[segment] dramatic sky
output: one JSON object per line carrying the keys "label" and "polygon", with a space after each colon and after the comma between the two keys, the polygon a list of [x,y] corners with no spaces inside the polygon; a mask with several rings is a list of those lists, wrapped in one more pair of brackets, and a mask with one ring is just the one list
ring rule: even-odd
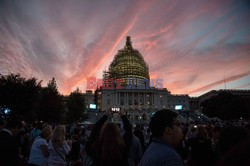
{"label": "dramatic sky", "polygon": [[164,80],[164,86],[174,94],[188,94],[193,97],[214,89],[240,89],[250,89],[250,2],[246,0],[0,0],[0,74],[19,73],[25,78],[35,77],[43,81],[44,87],[51,78],[55,76],[60,93],[67,94],[79,87],[82,91],[86,91],[86,78],[91,76],[101,78],[103,70],[108,67],[118,50],[124,47],[126,36],[131,36],[134,48],[140,51],[149,66],[151,78],[160,78]]}

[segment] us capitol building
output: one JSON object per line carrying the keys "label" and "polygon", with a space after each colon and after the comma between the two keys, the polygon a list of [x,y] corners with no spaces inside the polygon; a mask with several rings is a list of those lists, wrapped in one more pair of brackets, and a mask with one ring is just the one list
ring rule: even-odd
{"label": "us capitol building", "polygon": [[138,123],[147,123],[154,112],[161,109],[167,108],[175,111],[186,110],[190,109],[189,103],[189,99],[190,99],[188,95],[174,95],[169,92],[166,88],[163,88],[163,80],[150,80],[149,72],[149,68],[140,52],[133,48],[130,36],[126,37],[126,43],[124,48],[118,51],[110,65],[107,71],[103,71],[103,86],[97,89],[93,95],[92,91],[87,90],[85,96],[89,111],[90,112],[92,111],[88,106],[92,103],[97,106],[95,111],[92,112],[97,116],[106,110],[109,109],[113,110],[124,109],[131,122]]}

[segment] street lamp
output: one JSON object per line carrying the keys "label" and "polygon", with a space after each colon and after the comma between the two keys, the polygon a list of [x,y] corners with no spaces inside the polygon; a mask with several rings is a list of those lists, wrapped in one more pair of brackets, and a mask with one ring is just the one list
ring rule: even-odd
{"label": "street lamp", "polygon": [[97,123],[98,114],[96,112],[95,116],[96,114],[96,121]]}

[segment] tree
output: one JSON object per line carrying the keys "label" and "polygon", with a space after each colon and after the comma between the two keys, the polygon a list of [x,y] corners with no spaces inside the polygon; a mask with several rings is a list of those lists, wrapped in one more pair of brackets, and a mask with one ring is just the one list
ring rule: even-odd
{"label": "tree", "polygon": [[37,99],[39,95],[39,91],[41,90],[41,82],[43,81],[37,81],[37,79],[33,77],[28,79],[26,79],[20,76],[20,74],[16,74],[2,75],[0,73],[0,107],[4,108],[5,111],[6,109],[10,110],[10,115],[15,115],[22,116],[25,120],[29,120],[33,118],[35,116],[34,107],[36,103]]}
{"label": "tree", "polygon": [[49,122],[61,122],[64,113],[63,104],[63,96],[60,94],[59,94],[55,78],[52,78],[47,85],[48,86],[41,89],[39,103],[37,110],[38,109],[37,117],[40,121],[41,120]]}
{"label": "tree", "polygon": [[55,78],[53,77],[51,81],[50,79],[47,85],[47,88],[52,91],[56,94],[59,94],[58,89]]}
{"label": "tree", "polygon": [[85,97],[83,93],[77,88],[74,92],[70,93],[70,94],[66,100],[67,113],[66,114],[66,120],[69,122],[74,122],[81,119],[84,119],[86,115],[86,108]]}
{"label": "tree", "polygon": [[35,114],[34,110],[39,94],[40,89],[41,91],[41,82],[43,81],[37,81],[37,79],[33,77],[28,79],[26,79],[20,76],[20,74],[16,74],[2,75],[0,73],[0,104],[1,110],[9,110],[10,117],[11,116],[21,116],[23,119],[28,120],[34,118]]}
{"label": "tree", "polygon": [[248,118],[249,111],[247,106],[247,102],[243,99],[238,96],[228,93],[223,92],[221,93],[220,93],[216,96],[214,96],[207,100],[201,103],[201,105],[203,109],[203,113],[210,117],[217,117],[224,120],[239,119],[240,117],[244,118]]}

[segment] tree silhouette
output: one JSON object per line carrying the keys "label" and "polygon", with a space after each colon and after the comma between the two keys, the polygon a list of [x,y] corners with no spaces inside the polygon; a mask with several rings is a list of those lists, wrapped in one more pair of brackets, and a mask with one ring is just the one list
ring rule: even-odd
{"label": "tree silhouette", "polygon": [[40,120],[51,122],[61,122],[64,113],[63,102],[63,96],[60,94],[59,94],[55,78],[52,78],[47,85],[48,86],[41,89],[40,96],[39,105],[37,109],[39,110],[37,114],[37,118]]}
{"label": "tree silhouette", "polygon": [[66,100],[66,105],[67,109],[66,118],[67,122],[73,122],[81,119],[83,120],[86,116],[86,108],[85,97],[83,93],[77,88],[74,92],[70,93]]}
{"label": "tree silhouette", "polygon": [[0,106],[2,111],[9,109],[10,111],[10,116],[14,115],[17,116],[22,116],[22,118],[29,121],[30,120],[34,118],[35,114],[35,105],[37,104],[37,100],[39,96],[39,92],[41,89],[41,82],[43,81],[37,81],[37,79],[33,77],[26,79],[20,76],[20,74],[16,74],[2,75],[0,73]]}

